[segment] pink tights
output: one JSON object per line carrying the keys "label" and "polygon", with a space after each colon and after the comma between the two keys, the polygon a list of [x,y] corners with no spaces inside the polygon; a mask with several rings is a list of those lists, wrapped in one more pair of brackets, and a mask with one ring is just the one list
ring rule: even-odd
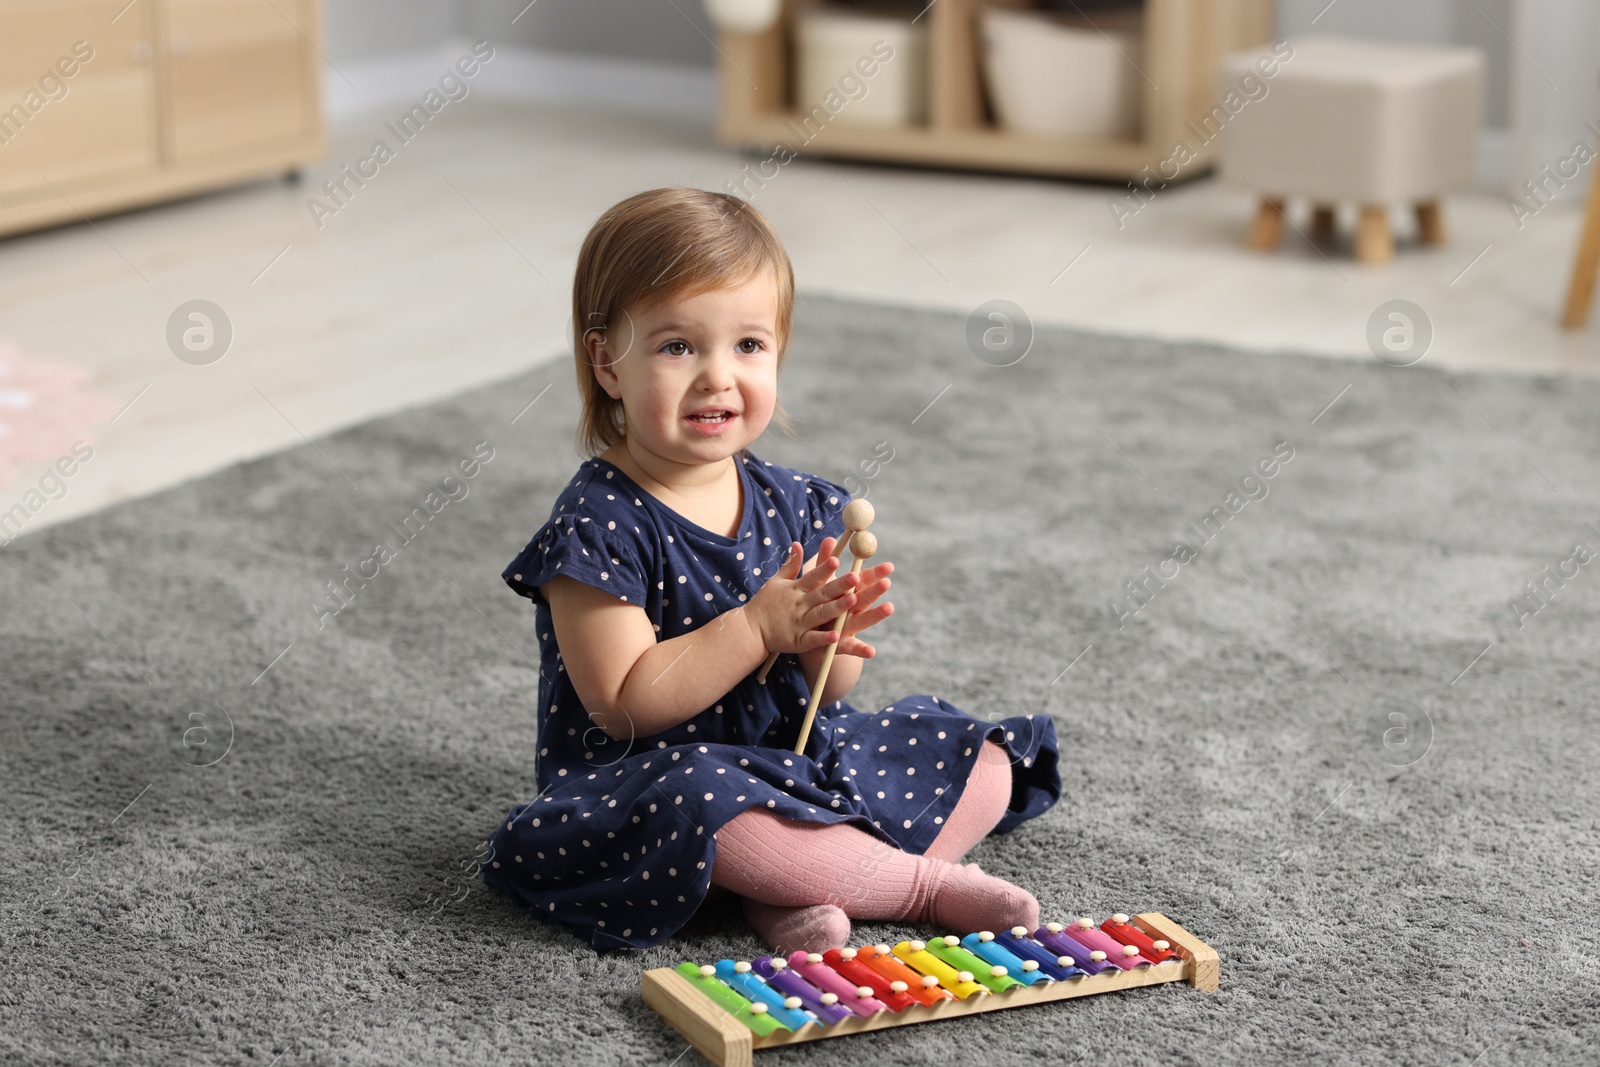
{"label": "pink tights", "polygon": [[1038,923],[1038,902],[1029,892],[958,861],[1001,820],[1009,804],[1012,781],[1008,755],[1000,746],[986,741],[960,798],[937,837],[922,856],[909,855],[848,824],[815,824],[787,820],[761,809],[748,809],[716,832],[718,847],[711,882],[743,896],[745,918],[770,945],[783,952],[841,947],[849,936],[849,917],[929,923],[952,933]]}

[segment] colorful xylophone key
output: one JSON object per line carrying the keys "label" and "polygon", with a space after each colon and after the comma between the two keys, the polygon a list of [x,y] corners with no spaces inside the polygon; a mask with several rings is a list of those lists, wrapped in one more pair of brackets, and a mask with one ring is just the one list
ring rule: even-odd
{"label": "colorful xylophone key", "polygon": [[1169,942],[1163,939],[1153,939],[1147,934],[1130,923],[1128,914],[1117,913],[1101,925],[1101,930],[1124,945],[1132,945],[1139,950],[1140,955],[1154,963],[1160,963],[1177,956]]}
{"label": "colorful xylophone key", "polygon": [[762,956],[752,961],[753,970],[786,995],[799,997],[805,1007],[813,1013],[820,1022],[829,1025],[835,1024],[851,1016],[851,1012],[838,1004],[838,998],[836,994],[818,988],[806,978],[790,969],[787,961],[780,957]]}
{"label": "colorful xylophone key", "polygon": [[972,974],[972,979],[993,993],[1001,993],[1025,984],[1010,976],[1008,967],[989,962],[964,947],[961,938],[951,935],[940,938],[936,937],[926,943],[929,952],[964,974]]}
{"label": "colorful xylophone key", "polygon": [[1086,977],[1088,972],[1076,966],[1074,957],[1056,952],[1030,937],[1025,926],[1017,926],[1008,931],[1001,931],[996,934],[996,940],[1012,952],[1024,958],[1036,961],[1043,972],[1057,981]]}
{"label": "colorful xylophone key", "polygon": [[892,981],[872,968],[864,961],[857,958],[859,950],[852,948],[834,948],[823,953],[824,961],[849,980],[872,989],[875,997],[893,1012],[899,1012],[919,1002],[907,992],[907,984],[903,981]]}
{"label": "colorful xylophone key", "polygon": [[898,942],[892,949],[895,956],[923,975],[935,978],[937,982],[960,1000],[975,995],[986,995],[989,991],[986,987],[977,983],[970,971],[959,971],[929,951],[925,942],[920,940]]}
{"label": "colorful xylophone key", "polygon": [[782,1028],[778,1022],[768,1017],[766,1004],[747,1000],[716,977],[716,968],[710,965],[702,966],[685,961],[674,970],[686,979],[698,990],[760,1037]]}
{"label": "colorful xylophone key", "polygon": [[886,1005],[874,998],[871,987],[850,981],[826,963],[822,954],[796,951],[788,957],[790,966],[820,989],[835,996],[840,1006],[863,1018],[869,1018],[878,1012],[887,1010]]}
{"label": "colorful xylophone key", "polygon": [[1063,930],[1066,935],[1091,949],[1105,952],[1107,961],[1120,969],[1129,970],[1142,966],[1149,966],[1153,962],[1140,955],[1137,946],[1124,943],[1112,937],[1096,926],[1091,918],[1083,917]]}
{"label": "colorful xylophone key", "polygon": [[725,959],[710,967],[687,963],[645,972],[644,998],[713,1062],[728,1067],[750,1067],[753,1050],[1104,992],[1183,980],[1202,989],[1218,988],[1217,953],[1161,913],[1145,913],[1132,920],[1120,913],[1098,925],[1086,917],[1067,924],[1048,923],[1030,932],[1024,927],[879,945],[791,953],[788,958],[764,956],[748,962]]}
{"label": "colorful xylophone key", "polygon": [[1093,949],[1069,936],[1066,928],[1061,924],[1052,922],[1039,927],[1033,934],[1034,939],[1051,949],[1073,958],[1077,967],[1085,971],[1092,977],[1108,969],[1113,969],[1104,951]]}
{"label": "colorful xylophone key", "polygon": [[1042,981],[1054,980],[1050,975],[1040,970],[1040,964],[1036,959],[1020,957],[999,943],[994,933],[988,931],[976,932],[960,939],[961,945],[974,955],[990,965],[999,967],[1015,981],[1023,985],[1030,986]]}
{"label": "colorful xylophone key", "polygon": [[813,1021],[817,1018],[803,1008],[803,1001],[797,996],[786,996],[752,971],[750,962],[723,959],[715,967],[716,977],[731,988],[753,1002],[766,1003],[768,1016],[789,1030],[795,1031]]}
{"label": "colorful xylophone key", "polygon": [[939,985],[937,977],[920,973],[912,969],[895,956],[888,945],[861,946],[857,957],[867,965],[891,980],[891,984],[905,987],[899,990],[924,1005],[931,1006],[942,1001],[954,999],[954,995],[948,990]]}

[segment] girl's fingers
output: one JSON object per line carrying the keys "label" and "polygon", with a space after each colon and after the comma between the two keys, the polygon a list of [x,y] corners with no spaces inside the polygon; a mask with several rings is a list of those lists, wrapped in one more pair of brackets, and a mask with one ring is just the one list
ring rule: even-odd
{"label": "girl's fingers", "polygon": [[861,583],[860,576],[847,571],[825,585],[820,587],[819,591],[824,598],[835,599],[847,592],[856,592],[859,596],[860,591],[858,587]]}
{"label": "girl's fingers", "polygon": [[803,637],[801,651],[811,651],[823,648],[836,640],[836,636],[832,630],[810,630]]}
{"label": "girl's fingers", "polygon": [[840,614],[846,613],[854,604],[854,593],[847,593],[840,597],[816,606],[805,617],[807,629],[815,629],[836,620]]}
{"label": "girl's fingers", "polygon": [[817,562],[810,572],[802,576],[802,581],[807,584],[803,588],[816,589],[832,578],[837,568],[839,560],[820,551]]}
{"label": "girl's fingers", "polygon": [[882,621],[891,615],[893,611],[892,603],[885,603],[875,608],[852,613],[846,622],[845,631],[845,636],[852,636]]}
{"label": "girl's fingers", "polygon": [[858,597],[856,610],[860,611],[870,606],[890,588],[890,580],[886,578],[878,582],[854,590]]}

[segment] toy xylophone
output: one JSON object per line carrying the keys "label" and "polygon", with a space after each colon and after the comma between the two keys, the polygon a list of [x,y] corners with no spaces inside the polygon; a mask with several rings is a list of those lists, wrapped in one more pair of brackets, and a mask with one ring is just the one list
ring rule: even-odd
{"label": "toy xylophone", "polygon": [[1180,980],[1206,991],[1218,988],[1220,963],[1214,950],[1159,912],[1131,917],[1119,913],[1097,926],[1087,917],[1070,924],[1049,923],[1029,933],[1025,927],[900,943],[756,958],[750,962],[723,960],[714,965],[684,964],[645,971],[642,980],[643,999],[710,1061],[725,1067],[750,1067],[754,1050]]}

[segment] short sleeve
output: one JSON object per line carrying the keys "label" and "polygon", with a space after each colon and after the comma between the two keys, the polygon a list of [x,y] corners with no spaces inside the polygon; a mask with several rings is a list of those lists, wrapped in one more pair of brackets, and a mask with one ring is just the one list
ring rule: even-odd
{"label": "short sleeve", "polygon": [[513,591],[541,603],[544,599],[537,587],[557,576],[566,575],[640,607],[646,607],[645,575],[650,556],[643,539],[631,525],[599,515],[585,515],[568,512],[553,518],[534,537],[501,574]]}
{"label": "short sleeve", "polygon": [[821,543],[827,536],[842,537],[847,533],[841,513],[851,499],[848,490],[836,483],[816,475],[804,474],[806,510],[803,535],[800,539],[805,551],[805,558],[809,559],[820,550]]}

